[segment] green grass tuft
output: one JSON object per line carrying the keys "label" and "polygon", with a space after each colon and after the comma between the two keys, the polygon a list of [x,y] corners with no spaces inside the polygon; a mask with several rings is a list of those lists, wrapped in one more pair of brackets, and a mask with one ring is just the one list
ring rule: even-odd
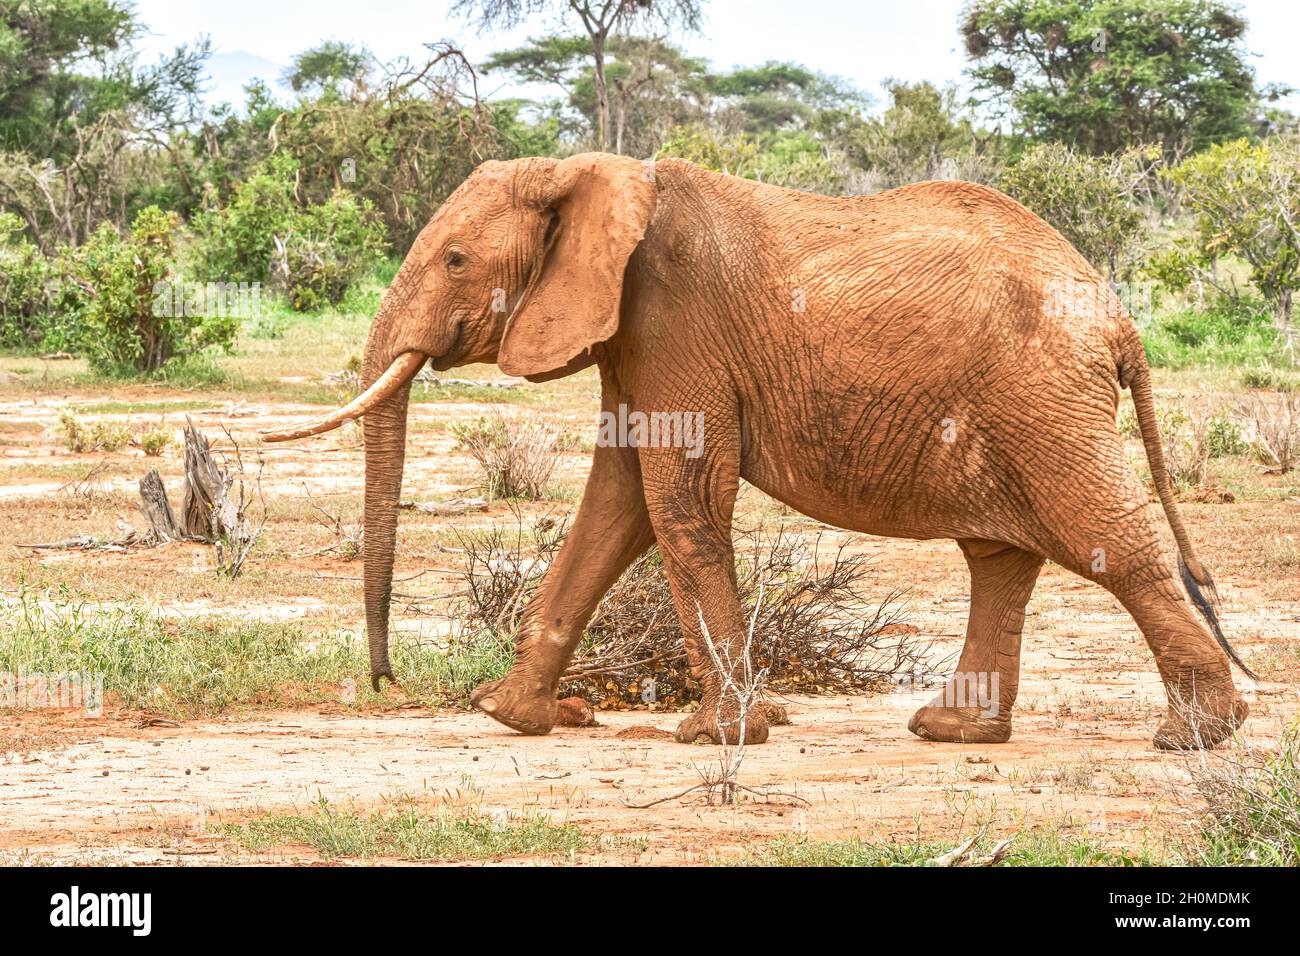
{"label": "green grass tuft", "polygon": [[[367,649],[361,635],[343,630],[313,635],[295,623],[250,621],[227,618],[163,618],[141,610],[76,601],[64,593],[46,601],[24,590],[17,601],[0,607],[0,672],[103,674],[105,697],[123,706],[174,716],[214,715],[238,707],[285,707],[334,701],[362,706],[387,702],[370,691]],[[405,694],[433,705],[466,704],[469,692],[480,682],[503,676],[512,660],[512,650],[481,633],[434,649],[402,635],[395,635],[390,651]]]}
{"label": "green grass tuft", "polygon": [[264,852],[289,845],[308,845],[324,858],[395,858],[409,860],[452,862],[522,856],[558,856],[575,854],[591,842],[575,824],[557,825],[538,813],[497,819],[476,809],[442,808],[430,814],[410,805],[365,813],[352,809],[334,809],[322,797],[311,814],[269,814],[243,823],[224,826],[221,830],[229,841],[250,852]]}

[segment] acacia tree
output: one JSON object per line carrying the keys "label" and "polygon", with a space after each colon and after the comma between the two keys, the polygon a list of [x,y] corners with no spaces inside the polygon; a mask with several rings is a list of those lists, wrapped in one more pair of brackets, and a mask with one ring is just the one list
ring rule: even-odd
{"label": "acacia tree", "polygon": [[[709,104],[711,79],[706,63],[655,37],[613,36],[607,48],[606,73],[613,152],[647,156],[657,151],[669,129],[702,118]],[[529,40],[524,46],[495,53],[482,66],[484,73],[507,72],[524,82],[552,85],[564,93],[563,104],[578,115],[582,135],[595,136],[599,122],[590,40],[586,37],[548,36]]]}
{"label": "acacia tree", "polygon": [[597,107],[597,143],[602,151],[608,149],[610,137],[610,104],[606,59],[611,37],[639,27],[658,26],[667,31],[676,28],[696,31],[700,23],[700,0],[456,0],[452,11],[473,20],[480,30],[496,27],[512,28],[535,14],[548,14],[567,22],[576,19],[589,39],[593,69],[593,81]]}
{"label": "acacia tree", "polygon": [[966,8],[960,29],[971,64],[968,72],[989,103],[1007,111],[1030,137],[1067,143],[1094,154],[1109,153],[1148,143],[1160,143],[1168,159],[1247,134],[1258,112],[1259,98],[1243,44],[1246,22],[1224,0],[976,0]]}

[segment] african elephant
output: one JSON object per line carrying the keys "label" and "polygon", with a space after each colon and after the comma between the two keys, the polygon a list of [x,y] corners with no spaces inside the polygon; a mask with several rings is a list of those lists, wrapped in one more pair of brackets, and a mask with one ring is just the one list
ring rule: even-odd
{"label": "african elephant", "polygon": [[[740,478],[808,516],[851,531],[896,537],[956,539],[969,565],[972,591],[966,640],[953,681],[995,680],[996,707],[966,707],[952,684],[911,719],[910,730],[930,741],[1003,742],[1011,733],[1025,607],[1045,558],[1103,586],[1119,599],[1147,638],[1170,703],[1154,741],[1161,748],[1213,746],[1240,725],[1248,710],[1233,686],[1228,657],[1244,668],[1218,627],[1214,584],[1195,553],[1177,510],[1156,422],[1150,373],[1137,332],[1109,286],[1058,232],[1006,195],[968,182],[926,182],[867,197],[824,197],[710,172],[682,160],[642,162],[605,153],[484,163],[450,196],[414,243],[383,301],[366,342],[361,396],[317,423],[265,436],[275,441],[314,435],[366,415],[364,587],[372,679],[393,678],[387,648],[389,606],[410,381],[426,361],[439,371],[470,363],[495,363],[505,372],[540,382],[598,365],[604,411],[703,415],[705,440],[693,450],[665,442],[598,442],[581,505],[562,550],[524,615],[514,666],[504,678],[477,688],[477,708],[519,732],[544,735],[557,722],[557,683],[601,597],[635,558],[657,542],[678,609],[690,665],[703,690],[703,704],[678,726],[677,740],[737,740],[739,722],[703,641],[702,624],[731,669],[740,669],[746,624],[736,590],[731,524]],[[1166,560],[1146,493],[1126,461],[1116,418],[1120,388],[1131,389],[1156,490],[1178,547],[1183,590]],[[749,743],[767,739],[765,717],[751,712],[744,732]]]}

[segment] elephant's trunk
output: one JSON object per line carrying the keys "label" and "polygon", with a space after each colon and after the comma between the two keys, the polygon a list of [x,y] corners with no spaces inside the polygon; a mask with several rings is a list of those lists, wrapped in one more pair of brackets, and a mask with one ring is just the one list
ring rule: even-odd
{"label": "elephant's trunk", "polygon": [[369,412],[364,423],[365,453],[364,536],[364,594],[372,686],[377,691],[382,677],[395,682],[388,651],[388,630],[396,531],[404,463],[407,406],[409,397],[409,380],[404,387]]}

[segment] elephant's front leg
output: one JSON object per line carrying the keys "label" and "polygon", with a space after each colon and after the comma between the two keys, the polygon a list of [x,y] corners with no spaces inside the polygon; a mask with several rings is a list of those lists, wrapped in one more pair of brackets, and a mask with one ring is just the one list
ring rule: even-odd
{"label": "elephant's front leg", "polygon": [[745,743],[763,743],[768,737],[768,722],[756,696],[742,715],[741,704],[752,677],[745,651],[747,625],[738,598],[730,523],[738,490],[740,461],[738,425],[706,414],[703,446],[694,458],[681,447],[641,447],[640,454],[645,492],[653,528],[676,604],[691,673],[704,689],[698,710],[680,724],[675,735],[679,742],[690,743],[703,736],[717,743],[739,743],[743,723]]}
{"label": "elephant's front leg", "polygon": [[470,698],[473,705],[511,728],[527,734],[547,734],[557,721],[559,681],[600,601],[625,569],[652,544],[653,536],[646,509],[635,449],[597,447],[579,511],[556,559],[524,613],[517,638],[515,663],[505,678],[479,686]]}

